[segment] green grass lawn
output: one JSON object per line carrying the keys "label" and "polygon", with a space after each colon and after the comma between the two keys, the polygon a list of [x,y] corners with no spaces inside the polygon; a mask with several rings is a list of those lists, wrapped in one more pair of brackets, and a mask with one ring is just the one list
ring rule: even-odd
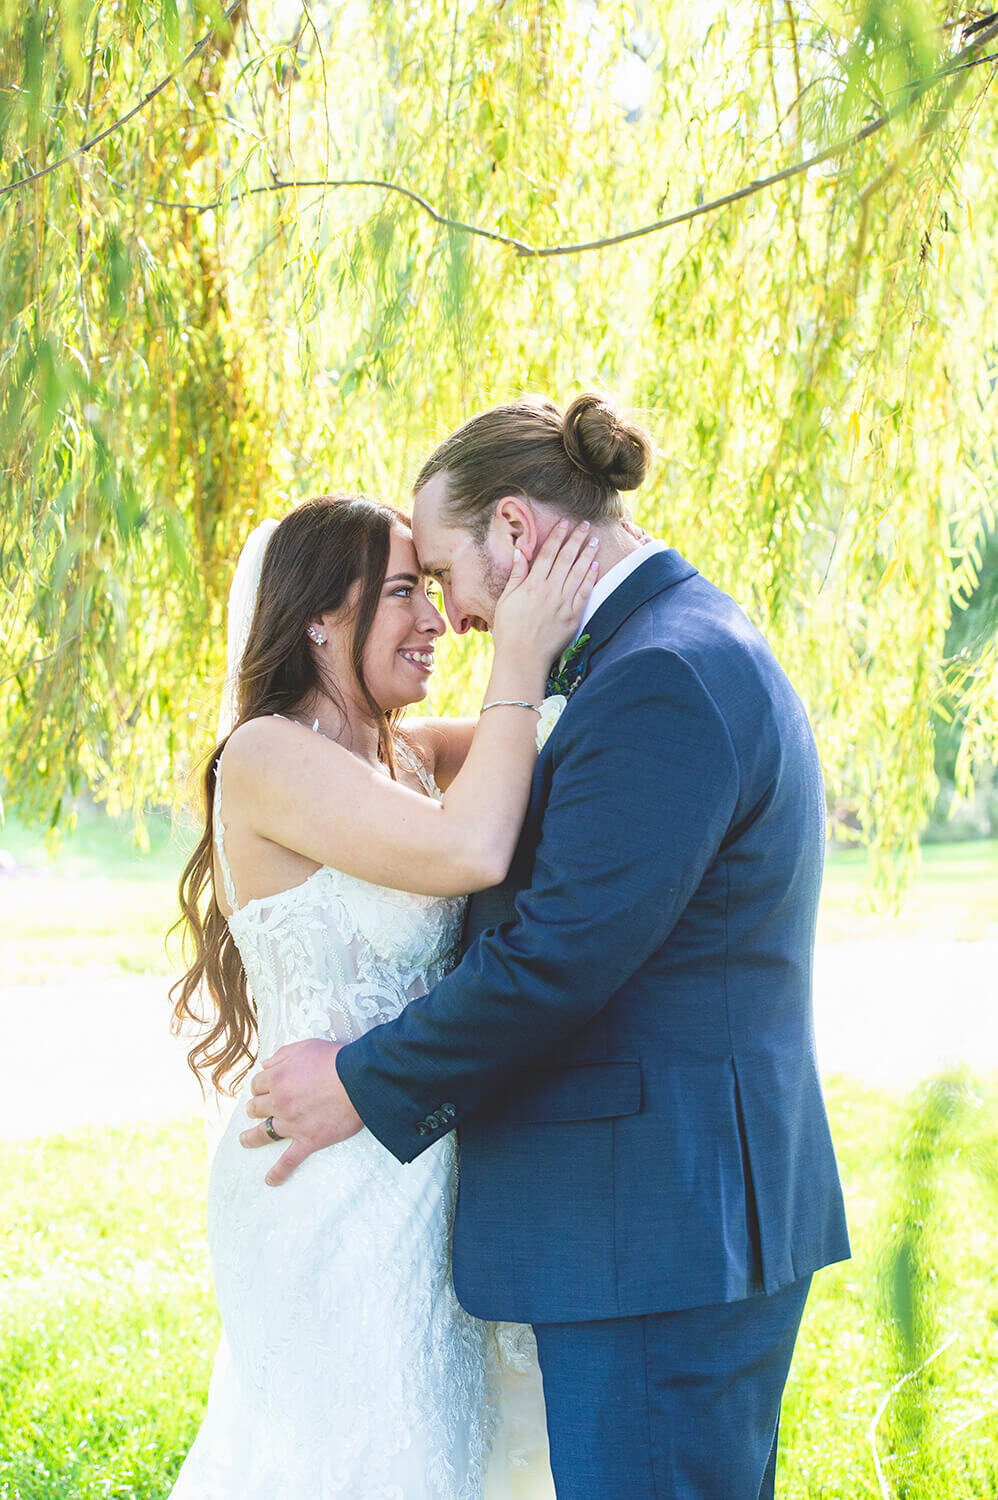
{"label": "green grass lawn", "polygon": [[0,845],[27,875],[0,880],[0,971],[6,984],[58,983],[85,974],[90,980],[130,973],[173,975],[178,969],[176,939],[167,950],[166,933],[178,916],[177,883],[191,843],[190,828],[175,826],[166,815],[153,815],[148,824],[150,847],[143,851],[135,846],[127,820],[113,820],[87,809],[75,831],[64,838],[57,852],[49,851],[42,836],[9,819],[0,833]]}
{"label": "green grass lawn", "polygon": [[826,859],[818,931],[819,941],[915,937],[925,939],[969,941],[998,937],[998,839],[926,846],[921,851],[919,867],[896,914],[874,910],[865,852],[832,847]]}
{"label": "green grass lawn", "polygon": [[182,1127],[87,1131],[3,1152],[0,1310],[0,1496],[5,1500],[73,1500],[79,1497],[163,1497],[197,1425],[204,1403],[209,1361],[218,1330],[204,1239],[204,1132],[194,1120]]}
{"label": "green grass lawn", "polygon": [[[217,1329],[204,1237],[204,1142],[199,1121],[180,1127],[90,1132],[0,1151],[0,1498],[15,1500],[162,1500],[201,1419]],[[786,1500],[846,1500],[879,1495],[868,1429],[882,1397],[898,1379],[897,1359],[879,1288],[886,1232],[898,1206],[898,1148],[906,1128],[906,1106],[895,1099],[843,1085],[830,1090],[830,1108],[846,1187],[855,1259],[818,1274],[808,1307],[784,1406],[780,1495]],[[932,1427],[917,1475],[909,1459],[895,1457],[898,1433],[891,1405],[878,1427],[881,1461],[893,1495],[911,1500],[982,1500],[998,1493],[998,1223],[979,1173],[960,1158],[949,1160],[936,1210],[938,1252],[931,1267],[939,1337],[958,1336],[933,1366],[927,1391]]]}

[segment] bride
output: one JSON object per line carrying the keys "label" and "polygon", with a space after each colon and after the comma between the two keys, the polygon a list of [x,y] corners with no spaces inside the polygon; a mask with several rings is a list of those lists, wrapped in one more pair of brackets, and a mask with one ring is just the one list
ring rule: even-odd
{"label": "bride", "polygon": [[[554,532],[529,569],[520,554],[496,607],[492,672],[479,721],[400,720],[404,707],[425,697],[443,621],[427,594],[405,517],[386,504],[327,495],[258,530],[244,549],[230,601],[230,638],[237,642],[235,724],[206,763],[204,832],[181,880],[181,904],[195,959],[174,992],[176,1025],[201,1020],[196,997],[206,988],[215,1006],[190,1062],[235,1087],[255,1062],[288,1042],[317,1036],[346,1043],[429,990],[456,959],[465,895],[504,879],[525,810],[535,758],[536,715],[551,662],[573,637],[598,570],[586,527]],[[453,1500],[532,1495],[540,1471],[518,1468],[509,1433],[496,1430],[499,1405],[495,1330],[460,1309],[449,1279],[449,1238],[458,1166],[453,1132],[403,1166],[367,1131],[313,1156],[278,1193],[265,1186],[257,1158],[238,1145],[244,1110],[236,1107],[213,1161],[208,1196],[208,1232],[223,1329],[204,1423],[172,1489],[173,1500]]]}

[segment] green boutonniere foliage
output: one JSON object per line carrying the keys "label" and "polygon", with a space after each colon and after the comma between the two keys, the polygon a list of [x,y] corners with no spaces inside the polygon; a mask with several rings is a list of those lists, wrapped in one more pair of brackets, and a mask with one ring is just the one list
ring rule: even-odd
{"label": "green boutonniere foliage", "polygon": [[582,662],[580,658],[590,638],[586,633],[564,652],[558,672],[550,675],[547,681],[547,696],[559,694],[568,699],[581,680]]}

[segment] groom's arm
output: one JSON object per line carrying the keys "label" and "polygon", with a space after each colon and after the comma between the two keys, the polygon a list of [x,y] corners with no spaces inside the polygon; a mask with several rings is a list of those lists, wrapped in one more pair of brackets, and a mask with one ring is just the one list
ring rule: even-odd
{"label": "groom's arm", "polygon": [[514,1074],[595,1016],[634,972],[662,945],[697,888],[731,821],[738,790],[738,771],[731,741],[718,708],[691,666],[666,650],[646,649],[590,680],[576,708],[559,728],[552,783],[531,885],[517,898],[515,918],[477,940],[454,971],[398,1017],[338,1051],[338,1074],[364,1124],[402,1162],[413,1159],[438,1137],[473,1112]]}

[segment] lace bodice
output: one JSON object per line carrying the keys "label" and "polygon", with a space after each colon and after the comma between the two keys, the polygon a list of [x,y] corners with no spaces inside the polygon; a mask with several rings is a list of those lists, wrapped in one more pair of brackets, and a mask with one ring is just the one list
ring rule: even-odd
{"label": "lace bodice", "polygon": [[[426,993],[456,962],[465,899],[424,896],[377,885],[328,866],[322,867],[297,886],[240,905],[225,851],[221,756],[217,768],[213,818],[216,850],[231,913],[227,921],[243,962],[249,987],[257,1008],[260,1056],[266,1056],[288,1041],[317,1037],[346,1043],[377,1025],[395,1018],[409,1001]],[[411,768],[430,796],[441,797],[431,774],[413,757]]]}

